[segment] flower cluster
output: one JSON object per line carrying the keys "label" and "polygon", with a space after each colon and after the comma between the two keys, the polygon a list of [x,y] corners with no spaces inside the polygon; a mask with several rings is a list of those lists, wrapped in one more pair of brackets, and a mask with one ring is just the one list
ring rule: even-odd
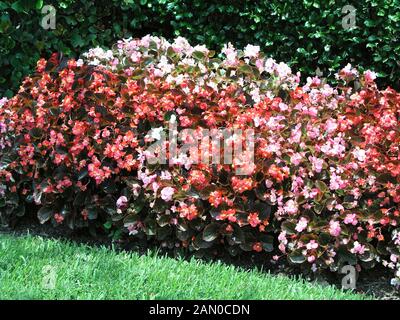
{"label": "flower cluster", "polygon": [[[265,57],[258,47],[249,45],[243,50],[237,50],[230,44],[225,45],[219,55],[202,46],[192,47],[184,38],[177,38],[172,44],[161,38],[147,36],[141,39],[119,41],[112,50],[92,49],[80,60],[59,61],[55,54],[49,61],[39,60],[36,74],[25,79],[17,95],[0,103],[0,192],[4,200],[0,201],[0,212],[3,223],[24,214],[26,202],[36,205],[41,223],[50,220],[55,224],[95,227],[97,222],[111,221],[114,230],[123,230],[127,236],[155,238],[166,246],[187,248],[206,254],[225,248],[233,255],[241,251],[274,252],[274,260],[285,258],[310,270],[327,268],[336,272],[345,264],[357,265],[357,269],[372,268],[379,262],[400,273],[400,134],[399,130],[400,94],[391,89],[379,90],[374,82],[375,75],[369,71],[362,74],[348,65],[337,74],[342,84],[334,88],[317,78],[309,78],[302,87],[287,65]],[[205,140],[207,133],[221,128],[231,131],[253,129],[254,158],[249,153],[247,143],[234,134],[218,146],[207,140],[201,151],[195,142]],[[232,145],[243,147],[241,156],[230,163],[212,161],[217,154],[221,156]],[[179,136],[175,154],[171,154],[170,142],[161,138],[175,134]],[[165,164],[156,157],[164,153],[173,160]],[[236,174],[238,167],[246,169],[247,175]],[[356,79],[361,87],[355,91],[351,85]]]}

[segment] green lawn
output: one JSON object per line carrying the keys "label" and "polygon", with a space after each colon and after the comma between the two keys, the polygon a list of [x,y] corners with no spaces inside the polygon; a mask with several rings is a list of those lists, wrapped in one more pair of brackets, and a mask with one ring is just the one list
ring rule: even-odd
{"label": "green lawn", "polygon": [[153,253],[146,255],[116,252],[106,248],[95,248],[57,240],[52,240],[29,236],[19,237],[0,235],[0,299],[364,299],[368,297],[343,292],[332,287],[324,287],[282,276],[275,276],[257,271],[246,271],[219,263],[207,263],[193,259],[189,262],[160,256]]}

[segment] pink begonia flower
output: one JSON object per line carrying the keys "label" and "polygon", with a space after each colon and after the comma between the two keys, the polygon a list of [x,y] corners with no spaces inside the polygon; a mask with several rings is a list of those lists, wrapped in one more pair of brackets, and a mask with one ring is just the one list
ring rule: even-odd
{"label": "pink begonia flower", "polygon": [[112,67],[116,68],[115,67],[119,64],[119,59],[115,58],[116,59],[113,59],[111,63]]}
{"label": "pink begonia flower", "polygon": [[126,225],[127,228],[129,232],[129,235],[136,235],[143,226],[142,222],[138,221],[136,222],[130,223]]}
{"label": "pink begonia flower", "polygon": [[339,73],[334,76],[338,79],[342,79],[348,81],[353,80],[358,76],[358,72],[354,67],[353,69],[350,63],[343,68],[343,69],[339,71]]}
{"label": "pink begonia flower", "polygon": [[346,149],[343,138],[341,137],[336,137],[333,139],[329,139],[320,149],[321,151],[329,156],[337,156],[342,157]]}
{"label": "pink begonia flower", "polygon": [[0,133],[4,133],[7,132],[7,125],[5,123],[1,122],[0,123]]}
{"label": "pink begonia flower", "polygon": [[356,254],[363,254],[365,251],[365,246],[360,244],[358,241],[355,241],[353,245],[353,247],[350,251],[351,253]]}
{"label": "pink begonia flower", "polygon": [[144,48],[148,48],[149,47],[151,38],[150,35],[147,35],[143,37],[140,42],[141,46],[146,47]]}
{"label": "pink begonia flower", "polygon": [[293,179],[292,186],[291,190],[296,193],[300,193],[301,192],[301,188],[304,186],[304,182],[302,178],[300,177],[296,177]]}
{"label": "pink begonia flower", "polygon": [[298,165],[299,165],[303,157],[302,156],[300,153],[294,153],[291,157],[290,159],[292,163],[293,164],[297,166]]}
{"label": "pink begonia flower", "polygon": [[282,78],[284,78],[292,73],[291,68],[286,64],[282,62],[281,62],[277,65],[276,66],[276,72],[277,72],[279,77]]}
{"label": "pink begonia flower", "polygon": [[105,129],[104,129],[101,134],[102,137],[104,138],[108,138],[111,134],[109,130]]}
{"label": "pink begonia flower", "polygon": [[265,62],[264,69],[265,67],[265,71],[269,72],[267,73],[272,73],[274,70],[276,63],[274,59],[270,58],[268,58]]}
{"label": "pink begonia flower", "polygon": [[344,220],[344,221],[345,224],[349,224],[356,225],[358,222],[356,215],[357,214],[347,214]]}
{"label": "pink begonia flower", "polygon": [[296,226],[295,229],[297,232],[301,232],[306,229],[306,228],[308,224],[308,220],[306,218],[302,217],[301,217]]}
{"label": "pink begonia flower", "polygon": [[157,182],[153,182],[152,184],[152,188],[154,193],[158,193],[157,192],[160,187],[159,183]]}
{"label": "pink begonia flower", "polygon": [[337,221],[331,220],[329,223],[329,232],[332,236],[336,237],[340,235],[341,231],[340,223]]}
{"label": "pink begonia flower", "polygon": [[261,47],[248,44],[244,49],[244,55],[251,58],[256,57],[258,56],[260,49],[260,48]]}
{"label": "pink begonia flower", "polygon": [[311,240],[308,244],[307,242],[306,248],[309,250],[317,249],[319,245],[318,244],[315,240]]}
{"label": "pink begonia flower", "polygon": [[356,149],[352,151],[353,154],[356,159],[361,162],[365,161],[366,157],[366,153],[365,150],[361,149],[358,147],[356,148],[354,148]]}
{"label": "pink begonia flower", "polygon": [[317,87],[320,86],[321,82],[321,79],[316,76],[317,77],[311,77],[313,78],[309,77],[307,79],[307,86],[313,86]]}
{"label": "pink begonia flower", "polygon": [[332,133],[333,132],[337,129],[338,125],[336,120],[334,119],[328,119],[325,124],[325,128],[328,133]]}
{"label": "pink begonia flower", "polygon": [[308,137],[310,137],[312,139],[317,139],[315,138],[319,137],[320,133],[320,129],[318,127],[314,127],[308,126],[307,129],[307,133]]}
{"label": "pink begonia flower", "polygon": [[164,76],[164,72],[157,68],[154,68],[153,71],[153,75],[156,77],[162,77]]}
{"label": "pink begonia flower", "polygon": [[311,156],[308,158],[312,165],[312,170],[316,172],[316,173],[320,173],[322,171],[323,167],[323,163],[324,163],[323,159],[320,159],[316,157],[312,156]]}
{"label": "pink begonia flower", "polygon": [[284,208],[285,213],[290,214],[296,214],[298,211],[298,207],[297,203],[293,200],[288,200],[285,204]]}
{"label": "pink begonia flower", "polygon": [[128,201],[127,197],[126,196],[122,196],[120,197],[119,197],[116,203],[118,209],[124,208],[127,205]]}
{"label": "pink begonia flower", "polygon": [[162,189],[161,193],[161,197],[164,201],[168,201],[167,202],[172,200],[172,197],[175,191],[174,188],[170,187],[166,187]]}
{"label": "pink begonia flower", "polygon": [[137,230],[135,225],[133,224],[131,224],[127,226],[128,232],[129,230],[129,235],[136,235],[138,232],[138,230]]}
{"label": "pink begonia flower", "polygon": [[395,244],[398,245],[400,245],[400,232],[397,232],[396,230],[395,234],[394,234],[392,239],[393,239]]}
{"label": "pink begonia flower", "polygon": [[229,65],[233,65],[237,64],[237,54],[236,50],[230,42],[227,45],[226,43],[221,51],[221,52],[226,55],[226,59],[225,62]]}
{"label": "pink begonia flower", "polygon": [[141,179],[143,183],[143,187],[145,188],[150,184],[155,181],[156,177],[157,179],[157,174],[156,174],[149,176],[146,173],[140,172],[138,174],[139,179]]}
{"label": "pink begonia flower", "polygon": [[264,68],[264,60],[260,59],[257,59],[255,64],[261,74],[265,69]]}
{"label": "pink begonia flower", "polygon": [[281,102],[280,104],[279,102],[279,109],[282,111],[287,111],[289,108],[290,107],[286,104]]}
{"label": "pink begonia flower", "polygon": [[309,256],[307,259],[309,263],[310,263],[314,262],[316,258],[314,257],[316,256],[311,255],[313,256]]}
{"label": "pink begonia flower", "polygon": [[273,185],[273,181],[272,181],[268,179],[266,179],[265,182],[265,184],[267,188],[271,188]]}
{"label": "pink begonia flower", "polygon": [[77,67],[81,67],[84,63],[85,62],[81,59],[78,59],[77,62]]}
{"label": "pink begonia flower", "polygon": [[315,263],[313,265],[312,263],[311,269],[314,273],[317,272],[318,269]]}
{"label": "pink begonia flower", "polygon": [[136,51],[132,53],[130,57],[132,61],[136,63],[140,62],[140,61],[142,54],[140,52]]}
{"label": "pink begonia flower", "polygon": [[293,129],[292,130],[291,136],[288,141],[291,143],[295,143],[296,144],[300,143],[301,138],[302,134],[301,128],[301,124],[297,124],[295,128]]}
{"label": "pink begonia flower", "polygon": [[255,88],[250,92],[251,98],[252,96],[253,101],[257,103],[260,102],[261,98],[260,100],[259,89],[260,88]]}
{"label": "pink begonia flower", "polygon": [[135,183],[136,184],[132,184],[131,189],[132,192],[135,197],[137,197],[139,195],[141,188],[141,186],[139,184]]}
{"label": "pink begonia flower", "polygon": [[170,172],[165,170],[166,171],[162,171],[161,173],[161,177],[160,175],[161,180],[171,180],[172,176]]}
{"label": "pink begonia flower", "polygon": [[364,73],[365,80],[368,82],[371,82],[375,80],[377,76],[378,75],[374,72],[369,70],[366,70]]}
{"label": "pink begonia flower", "polygon": [[344,182],[339,175],[338,175],[334,172],[332,172],[330,178],[330,183],[329,188],[332,190],[336,190],[342,188],[344,184]]}
{"label": "pink begonia flower", "polygon": [[313,117],[317,117],[318,113],[318,109],[314,107],[309,107],[306,113],[305,111],[305,114],[307,114]]}
{"label": "pink begonia flower", "polygon": [[288,241],[286,237],[286,233],[287,232],[283,231],[279,234],[278,239],[281,243],[286,244],[288,243]]}

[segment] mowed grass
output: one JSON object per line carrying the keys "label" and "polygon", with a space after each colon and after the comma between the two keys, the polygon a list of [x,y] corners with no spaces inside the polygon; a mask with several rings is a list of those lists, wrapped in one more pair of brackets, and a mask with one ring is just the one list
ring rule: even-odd
{"label": "mowed grass", "polygon": [[14,237],[7,235],[0,235],[0,299],[367,299],[368,297],[338,290],[332,287],[326,287],[283,276],[275,276],[257,271],[247,271],[219,263],[207,263],[194,259],[190,261],[168,258],[149,252],[146,256],[135,253],[118,252],[104,247],[91,247],[63,241],[30,236]]}

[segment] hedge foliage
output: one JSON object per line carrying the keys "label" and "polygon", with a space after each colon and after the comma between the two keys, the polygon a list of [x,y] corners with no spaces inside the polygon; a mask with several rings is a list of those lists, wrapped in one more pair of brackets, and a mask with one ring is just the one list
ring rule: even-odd
{"label": "hedge foliage", "polygon": [[[356,265],[357,270],[374,268],[379,262],[397,274],[392,283],[400,284],[400,94],[393,89],[379,90],[374,82],[376,74],[368,70],[362,73],[348,65],[336,75],[338,86],[331,86],[317,77],[310,78],[301,86],[299,76],[284,63],[278,63],[261,52],[259,46],[248,45],[241,51],[228,44],[218,53],[202,45],[191,46],[184,38],[178,37],[171,43],[162,38],[146,36],[141,39],[119,41],[111,50],[91,49],[78,60],[61,59],[55,54],[48,61],[41,59],[37,64],[37,72],[24,80],[18,93],[12,99],[0,99],[0,218],[2,223],[12,223],[26,212],[36,212],[41,223],[66,224],[71,228],[88,227],[93,231],[106,228],[114,238],[129,237],[158,242],[163,246],[193,251],[200,255],[214,256],[224,251],[237,256],[243,251],[255,251],[275,260],[284,259],[314,271],[328,268],[339,272],[344,264]],[[352,89],[356,80],[361,84],[357,90]],[[230,135],[221,134],[222,129],[229,130]]]}
{"label": "hedge foliage", "polygon": [[[95,0],[64,0],[60,1],[28,0],[0,1],[0,95],[12,95],[23,77],[32,71],[35,64],[39,57],[49,57],[52,52],[58,51],[70,56],[77,56],[81,50],[98,45],[107,45],[114,40],[131,36],[138,37],[150,33],[164,36],[170,39],[179,35],[184,36],[194,43],[205,43],[208,47],[218,50],[223,43],[231,42],[235,45],[242,47],[249,43],[260,45],[265,52],[279,61],[286,61],[305,75],[314,75],[317,67],[327,76],[350,62],[359,65],[360,70],[372,66],[382,76],[377,82],[383,86],[390,85],[395,88],[399,88],[400,69],[399,65],[400,47],[400,2],[396,0],[364,0],[351,3],[347,0],[255,1],[244,1],[164,0]],[[40,27],[41,15],[40,7],[47,4],[53,4],[57,10],[57,28],[53,30],[45,30]],[[348,30],[342,28],[342,7],[350,4],[356,8],[356,28]]]}

